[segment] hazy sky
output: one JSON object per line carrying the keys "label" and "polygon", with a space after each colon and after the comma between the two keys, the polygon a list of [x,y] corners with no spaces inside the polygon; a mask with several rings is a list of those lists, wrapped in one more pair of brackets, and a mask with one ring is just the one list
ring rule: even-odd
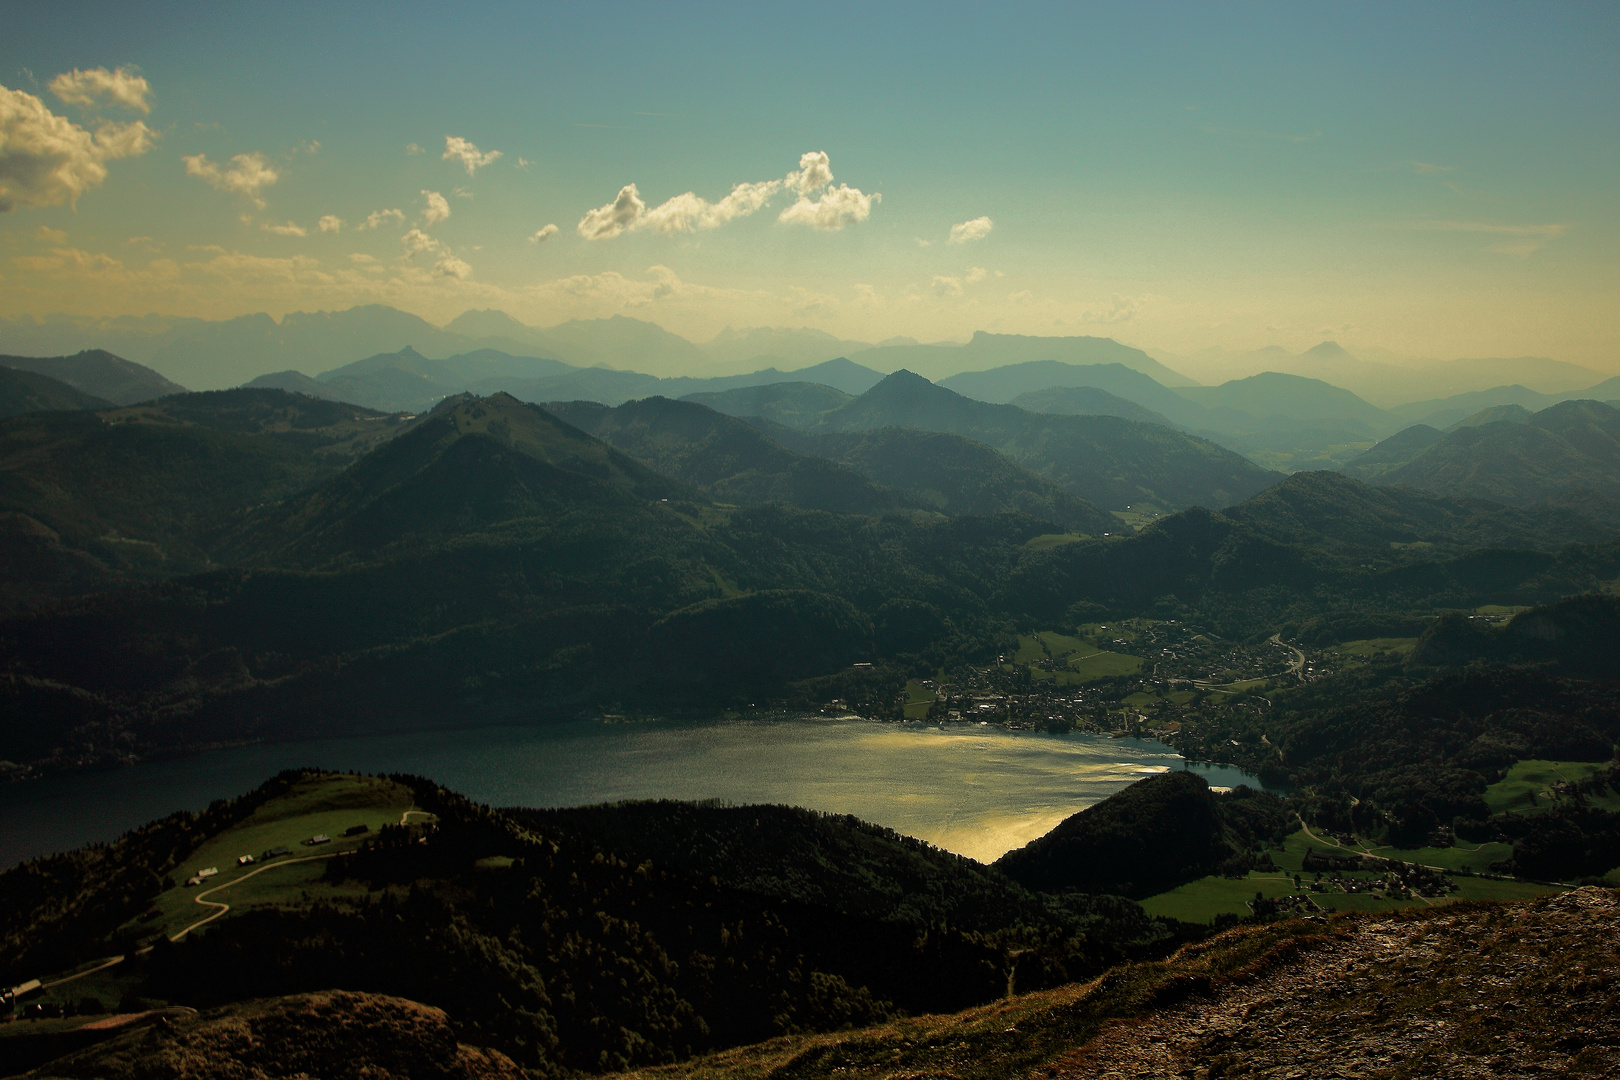
{"label": "hazy sky", "polygon": [[165,312],[213,317],[386,302],[441,322],[470,307],[499,307],[533,325],[624,312],[704,340],[726,325],[809,325],[857,339],[960,337],[976,329],[1043,334],[1092,333],[1171,350],[1311,345],[1322,338],[1428,356],[1535,354],[1620,369],[1620,4],[946,5],[555,5],[48,4],[0,3],[0,314]]}

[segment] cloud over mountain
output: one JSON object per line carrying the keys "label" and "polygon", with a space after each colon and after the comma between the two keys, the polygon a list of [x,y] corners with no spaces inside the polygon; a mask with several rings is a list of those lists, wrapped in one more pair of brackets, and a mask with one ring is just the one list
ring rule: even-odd
{"label": "cloud over mountain", "polygon": [[[838,229],[867,218],[879,195],[867,195],[846,185],[830,188],[833,178],[828,155],[822,151],[801,154],[800,167],[781,179],[738,183],[726,197],[712,203],[689,190],[649,209],[634,183],[623,186],[613,201],[587,212],[576,227],[580,235],[591,240],[611,239],[631,230],[646,230],[665,235],[678,235],[698,230],[716,228],[756,212],[783,190],[797,193],[799,199],[779,214],[779,221],[790,224],[805,224],[822,229]],[[825,189],[819,200],[810,197]]]}

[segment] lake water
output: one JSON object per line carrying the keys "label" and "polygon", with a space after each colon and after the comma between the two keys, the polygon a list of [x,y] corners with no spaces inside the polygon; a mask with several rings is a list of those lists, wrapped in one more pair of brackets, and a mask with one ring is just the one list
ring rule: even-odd
{"label": "lake water", "polygon": [[100,772],[71,774],[0,786],[0,868],[25,859],[113,838],[130,828],[180,809],[201,809],[214,799],[243,794],[282,769],[308,766],[373,773],[402,772],[427,776],[480,802],[498,806],[570,806],[637,798],[720,799],[730,803],[783,803],[854,815],[985,862],[1046,832],[1063,818],[1148,775],[1171,768],[1193,767],[1215,787],[1257,782],[1237,769],[1187,764],[1165,744],[1087,734],[1050,735],[965,725],[934,727],[841,720],[756,719],[705,722],[581,723],[536,728],[498,727],[244,747]]}

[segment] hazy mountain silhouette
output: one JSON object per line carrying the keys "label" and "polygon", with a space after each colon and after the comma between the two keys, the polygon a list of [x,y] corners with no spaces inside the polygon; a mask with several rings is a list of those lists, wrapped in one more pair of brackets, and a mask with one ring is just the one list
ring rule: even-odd
{"label": "hazy mountain silhouette", "polygon": [[96,396],[85,393],[62,381],[30,371],[0,366],[0,418],[39,412],[85,409],[110,408],[112,403]]}
{"label": "hazy mountain silhouette", "polygon": [[185,391],[185,387],[178,385],[149,368],[99,349],[89,349],[70,356],[29,357],[17,356],[0,356],[0,366],[45,375],[84,393],[118,405],[127,405]]}

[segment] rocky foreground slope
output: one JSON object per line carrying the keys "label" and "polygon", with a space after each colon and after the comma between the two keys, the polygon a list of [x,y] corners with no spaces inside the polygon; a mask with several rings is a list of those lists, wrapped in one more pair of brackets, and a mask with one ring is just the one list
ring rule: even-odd
{"label": "rocky foreground slope", "polygon": [[1247,1078],[1613,1076],[1620,1066],[1620,892],[1590,887],[1526,904],[1459,904],[1372,918],[1350,914],[1235,931],[1184,949],[1165,963],[1125,965],[1088,984],[1018,998],[948,1017],[920,1017],[861,1032],[778,1040],[635,1076],[727,1080],[832,1078],[963,1080],[971,1078]]}
{"label": "rocky foreground slope", "polygon": [[[903,1019],[881,1027],[825,1035],[791,1036],[629,1076],[729,1080],[1049,1078],[1356,1078],[1613,1076],[1620,1066],[1620,892],[1592,887],[1522,904],[1458,904],[1376,917],[1348,914],[1238,929],[1182,950],[1167,961],[1124,965],[1089,983],[1009,999],[964,1013]],[[300,1077],[515,1079],[525,1074],[499,1053],[458,1044],[442,1012],[399,999],[338,992],[230,1006],[195,1017],[131,1023],[119,1036],[29,1072],[35,1078],[137,1077],[182,1080]]]}

